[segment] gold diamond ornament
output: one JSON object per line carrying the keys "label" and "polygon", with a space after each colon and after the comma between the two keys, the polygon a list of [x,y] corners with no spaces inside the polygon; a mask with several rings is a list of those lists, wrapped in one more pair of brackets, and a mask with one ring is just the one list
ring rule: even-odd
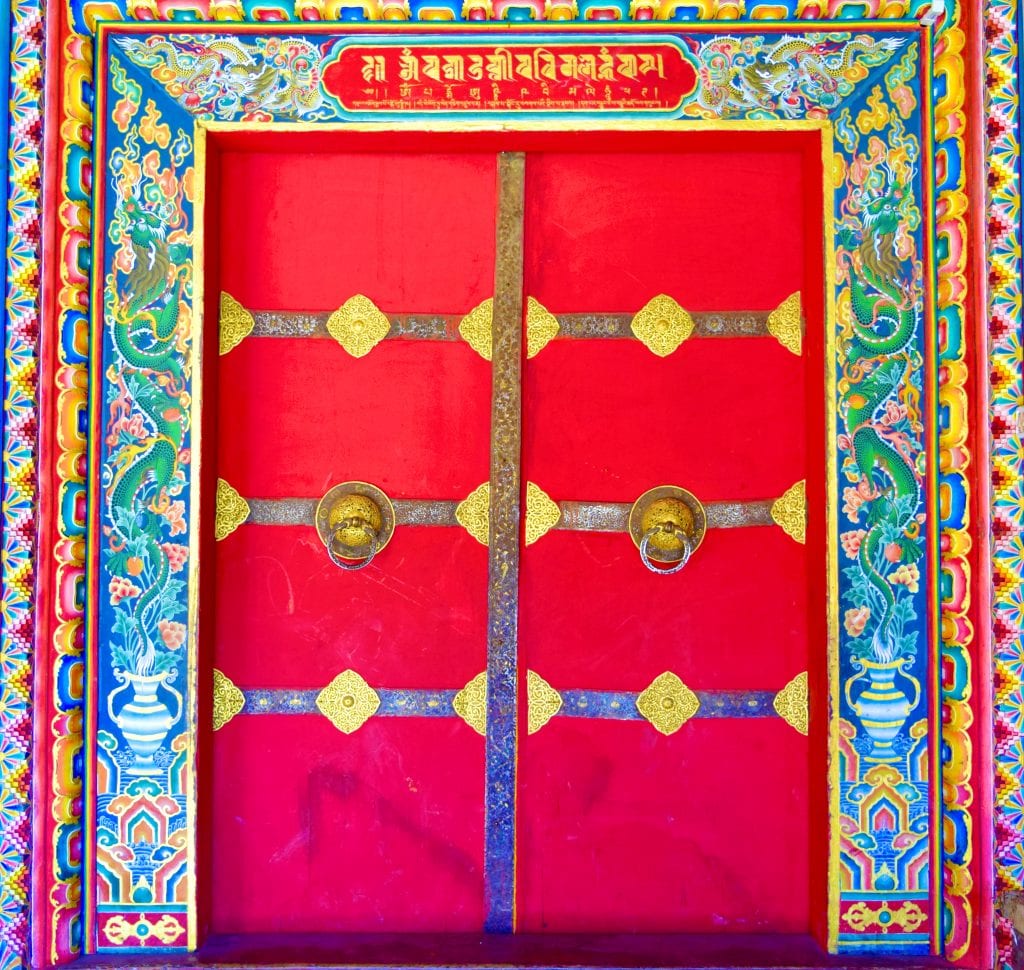
{"label": "gold diamond ornament", "polygon": [[215,668],[213,672],[213,730],[218,731],[234,717],[241,712],[245,705],[245,699],[241,690],[236,687],[230,679],[219,670]]}
{"label": "gold diamond ornament", "polygon": [[801,480],[793,485],[779,498],[773,504],[770,511],[773,521],[778,525],[792,538],[799,543],[804,544],[806,539],[806,505],[805,480]]}
{"label": "gold diamond ornament", "polygon": [[223,540],[248,519],[251,510],[247,502],[229,483],[222,479],[218,479],[215,506],[214,534],[217,541]]}
{"label": "gold diamond ornament", "polygon": [[467,683],[465,687],[456,694],[452,701],[453,710],[460,717],[474,730],[481,735],[486,735],[486,719],[487,709],[486,705],[487,679],[486,672],[482,672]]}
{"label": "gold diamond ornament", "polygon": [[386,337],[390,329],[390,322],[387,316],[366,296],[357,293],[332,314],[327,323],[327,329],[331,336],[353,357],[360,358],[366,355],[382,340]]}
{"label": "gold diamond ornament", "polygon": [[773,701],[773,706],[777,714],[800,733],[807,736],[809,727],[808,680],[808,674],[805,670],[792,679],[776,696]]}
{"label": "gold diamond ornament", "polygon": [[316,697],[316,706],[341,733],[350,734],[359,729],[377,710],[380,704],[380,697],[357,672],[348,669],[335,677]]}
{"label": "gold diamond ornament", "polygon": [[653,353],[661,357],[669,356],[693,333],[694,323],[690,315],[673,298],[661,293],[648,302],[634,317],[631,324],[631,332]]}
{"label": "gold diamond ornament", "polygon": [[665,672],[660,675],[637,697],[636,706],[640,714],[662,734],[670,735],[676,732],[699,710],[700,704],[695,694],[673,672]]}

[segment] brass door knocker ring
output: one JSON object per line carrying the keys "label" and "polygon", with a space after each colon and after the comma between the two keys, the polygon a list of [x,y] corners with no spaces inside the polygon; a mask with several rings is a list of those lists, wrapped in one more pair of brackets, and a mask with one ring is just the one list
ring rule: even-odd
{"label": "brass door knocker ring", "polygon": [[706,514],[703,506],[693,494],[677,486],[666,485],[650,489],[638,498],[630,511],[628,525],[630,535],[639,550],[641,561],[647,569],[659,575],[671,575],[680,571],[687,565],[703,540],[707,526]]}
{"label": "brass door knocker ring", "polygon": [[[352,571],[362,569],[369,565],[379,550],[378,537],[377,531],[367,521],[357,518],[349,518],[341,521],[335,528],[327,545],[327,552],[332,562],[341,569]],[[349,535],[352,530],[362,531],[369,538],[369,551],[365,558],[359,559],[346,559],[347,555],[351,555],[351,546],[345,542],[345,536]]]}
{"label": "brass door knocker ring", "polygon": [[368,483],[352,481],[333,486],[323,497],[317,507],[315,515],[316,528],[333,564],[346,571],[354,571],[367,567],[392,538],[395,526],[395,513],[391,501],[381,489]]}
{"label": "brass door knocker ring", "polygon": [[[668,575],[681,571],[687,564],[692,554],[694,546],[689,536],[676,526],[668,522],[656,523],[647,530],[642,537],[639,549],[641,559],[646,568],[655,573]],[[671,567],[656,566],[648,553],[651,542],[658,534],[675,536],[681,543],[681,553],[678,562]]]}

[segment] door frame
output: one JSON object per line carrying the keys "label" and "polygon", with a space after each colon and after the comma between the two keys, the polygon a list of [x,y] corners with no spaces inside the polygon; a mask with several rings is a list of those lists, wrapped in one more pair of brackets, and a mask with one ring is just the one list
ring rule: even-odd
{"label": "door frame", "polygon": [[[695,151],[728,157],[730,150],[779,152],[786,134],[807,134],[795,163],[804,166],[801,181],[806,184],[812,143],[815,160],[810,180],[819,182],[822,194],[809,205],[815,212],[815,226],[801,225],[800,232],[820,272],[821,292],[811,302],[814,307],[812,324],[804,324],[808,332],[813,325],[820,337],[796,339],[803,347],[784,345],[772,348],[775,353],[794,353],[822,385],[804,396],[813,415],[804,435],[812,452],[825,441],[805,474],[821,488],[812,488],[810,505],[821,512],[813,517],[819,522],[808,524],[804,536],[805,504],[803,498],[792,514],[801,523],[798,529],[775,507],[784,508],[785,499],[764,501],[759,494],[742,503],[726,501],[733,493],[707,494],[709,527],[721,526],[722,509],[728,509],[729,525],[778,527],[788,534],[781,542],[812,543],[812,574],[830,562],[833,566],[838,553],[833,529],[824,529],[824,502],[817,498],[826,491],[826,469],[834,468],[836,461],[835,433],[824,429],[832,409],[825,406],[825,358],[834,350],[826,347],[825,333],[834,334],[834,320],[825,318],[834,301],[825,295],[829,273],[824,253],[824,226],[832,221],[832,179],[823,172],[825,159],[832,159],[832,133],[830,124],[812,120],[779,122],[769,126],[746,122],[721,124],[676,122],[621,124],[617,122],[596,123],[572,132],[571,138],[557,127],[511,122],[501,131],[494,129],[467,132],[461,125],[439,125],[427,133],[416,125],[315,125],[302,131],[270,122],[254,132],[246,123],[201,123],[198,127],[197,182],[210,190],[218,167],[215,157],[220,150],[236,153],[253,154],[300,151],[311,134],[316,134],[315,148],[339,160],[339,177],[349,153],[398,152],[414,156],[419,152],[493,157],[500,169],[503,157],[522,155],[520,169],[532,159],[552,153],[582,158],[595,154],[615,153],[631,159],[646,158],[649,151],[663,157]],[[514,624],[503,619],[515,615],[521,569],[510,565],[509,544],[494,527],[493,497],[496,490],[493,478],[489,484],[492,508],[475,502],[486,482],[461,504],[454,514],[426,516],[433,525],[463,525],[477,541],[493,550],[496,545],[503,560],[494,572],[501,577],[507,570],[516,581],[501,592],[493,578],[488,582],[488,598],[502,618],[498,634],[506,645],[495,651],[489,630],[487,668],[464,686],[453,681],[432,684],[427,688],[403,690],[404,702],[400,708],[389,702],[395,688],[386,680],[373,680],[368,688],[380,705],[377,716],[421,716],[428,696],[439,706],[430,717],[459,717],[486,739],[485,814],[484,895],[487,900],[486,932],[519,932],[521,880],[520,819],[522,724],[522,698],[525,693],[530,735],[541,729],[553,717],[585,717],[592,719],[648,721],[653,729],[669,735],[682,728],[651,713],[643,698],[660,692],[662,680],[676,676],[668,670],[644,690],[587,690],[587,674],[563,683],[557,691],[532,670],[516,648],[520,640]],[[765,690],[704,690],[696,683],[696,694],[683,684],[684,695],[697,706],[693,714],[685,713],[683,723],[691,717],[783,719],[791,729],[805,736],[809,734],[813,761],[822,768],[807,794],[813,825],[806,833],[808,845],[826,844],[828,809],[826,791],[839,789],[825,781],[827,719],[829,679],[826,672],[833,666],[834,656],[808,656]],[[495,392],[489,413],[491,456],[502,468],[512,467],[520,479],[523,460],[506,457],[520,448],[509,439],[508,426],[528,419],[527,407],[510,404],[517,386],[521,395],[529,362],[522,365],[518,382],[511,379],[508,355],[498,364],[503,352],[493,350],[504,340],[496,311],[486,333]],[[223,502],[220,490],[238,484],[227,471],[206,474],[201,485],[207,497],[200,514],[205,522],[214,517],[218,543],[242,524],[310,525],[290,509],[295,503],[310,504],[311,496],[284,500],[279,513],[268,511],[268,501],[255,493]],[[305,690],[301,701],[294,691],[271,691],[257,700],[239,690],[230,679],[233,672],[230,662],[215,664],[213,727],[218,732],[239,714],[267,714],[290,709],[285,705],[298,704],[293,712],[318,715],[310,699],[323,684]],[[266,335],[266,324],[255,322],[267,315],[253,309],[252,314],[231,297],[230,310],[224,311],[225,292],[202,264],[196,271],[197,293],[206,292],[205,318],[220,321],[220,356],[231,352],[250,332]],[[559,507],[531,481],[521,490],[515,489],[519,522],[525,519],[526,546],[540,539],[551,528],[572,529],[581,527],[558,522]],[[210,738],[204,726],[209,719],[201,710],[211,692],[207,672],[212,645],[199,642],[197,648],[198,691],[201,711],[196,734],[197,760],[208,761]],[[807,639],[808,644],[830,643],[834,652],[838,614],[836,604],[828,600],[824,582],[821,593],[812,595],[813,609],[820,621]],[[402,333],[401,340],[463,340],[482,356],[482,335],[474,331],[453,335],[451,321],[444,336]],[[201,784],[196,827],[200,887],[211,868],[203,865],[203,835],[209,815]],[[761,310],[756,332],[743,329],[740,339],[755,335],[782,344],[779,331],[764,320],[771,314]],[[812,853],[816,898],[823,897],[828,862],[823,852]],[[531,312],[526,328],[532,349],[528,356],[535,357],[552,337],[546,330],[542,342],[533,329],[537,322]],[[209,245],[216,217],[207,225],[204,215],[199,214],[196,231]],[[521,316],[525,318],[525,295],[530,292],[524,272],[517,277],[515,288],[524,294]],[[490,689],[493,669],[506,672],[506,683],[497,691]],[[708,311],[695,312],[696,336],[708,335],[704,328]],[[471,506],[484,520],[469,524],[458,511]],[[283,316],[270,326],[270,333],[287,324],[288,311],[275,310],[273,316]],[[209,563],[214,551],[203,538],[201,526],[202,562]],[[608,511],[607,503],[572,502],[575,492],[569,498],[570,504]],[[751,313],[741,310],[736,326],[751,327]],[[802,284],[795,297],[802,298],[805,317],[808,311],[808,291]],[[207,347],[219,339],[211,324],[206,329]],[[259,504],[260,511],[251,517],[246,498]],[[461,329],[479,314],[479,308],[464,316]],[[516,792],[510,808],[501,793],[509,790]],[[605,346],[618,349],[633,341],[626,339]],[[211,449],[205,443],[192,449],[208,455]],[[414,505],[433,505],[432,499],[413,499]],[[503,723],[503,714],[512,710],[511,724]],[[356,676],[366,673],[353,658]],[[495,749],[504,765],[495,770]],[[600,531],[617,531],[620,527],[607,524]],[[385,145],[375,144],[374,135],[384,137]],[[716,311],[710,311],[711,320],[721,323]],[[299,318],[305,327],[309,317],[301,312]],[[399,491],[400,500],[408,502],[410,496]],[[208,615],[207,608],[200,604],[198,613]],[[245,682],[254,689],[251,672]],[[209,498],[215,481],[217,497]],[[530,190],[524,186],[524,204]],[[806,268],[801,264],[801,274],[806,278]],[[667,586],[658,593],[672,592]],[[803,492],[803,481],[795,487]],[[218,292],[222,303],[216,306]],[[495,723],[503,726],[494,732]],[[783,303],[792,304],[793,296]],[[626,503],[618,511],[629,509]],[[809,704],[808,693],[815,699]]]}
{"label": "door frame", "polygon": [[[892,937],[886,936],[883,941],[881,933],[863,932],[861,940],[838,940],[838,925],[830,931],[831,945],[843,949],[858,949],[864,947],[892,945]],[[192,771],[191,758],[194,754],[197,708],[196,691],[192,690],[189,696],[189,722],[191,726],[189,738],[182,750],[191,753],[183,755],[181,763],[186,776]],[[190,657],[195,658],[195,607],[198,584],[196,556],[191,559],[189,584],[190,590],[189,612],[191,621],[190,626]],[[98,362],[100,355],[95,352],[99,349],[102,336],[102,328],[97,324],[93,329],[93,374],[92,389],[94,405],[94,420],[97,412],[96,402],[100,399],[99,395],[102,382],[99,372]],[[99,706],[95,693],[89,705],[90,715],[86,732],[86,738],[90,754],[88,761],[92,763],[98,752],[96,732]],[[100,669],[97,663],[97,651],[102,648],[102,639],[98,634],[95,616],[91,625],[88,650],[93,670],[98,672]],[[102,597],[102,590],[97,575],[96,551],[94,547],[91,553],[93,557],[90,584],[89,601],[95,603]],[[195,945],[197,930],[194,917],[194,892],[190,890],[189,899],[185,912],[194,918],[182,920],[187,926],[186,933],[190,944]],[[934,731],[934,718],[940,707],[938,691],[938,676],[937,665],[933,665],[928,679],[932,687],[933,705],[933,721],[932,730]],[[97,806],[91,797],[87,802],[87,832],[95,832]],[[101,50],[101,57],[97,59],[98,65],[103,63],[102,58],[105,42],[108,36],[123,28],[106,26],[100,29],[98,36]],[[98,524],[99,508],[97,487],[94,483],[91,520],[94,534]],[[192,500],[192,508],[199,508],[199,475],[195,475],[189,487]],[[189,817],[194,820],[194,784],[186,781],[184,786],[187,793],[188,811],[191,813]],[[938,638],[935,632],[937,626],[938,616],[936,608],[930,619],[931,635],[929,639],[934,650],[938,645]],[[93,307],[102,305],[99,274],[96,274],[93,286]],[[98,240],[100,228],[106,228],[102,217],[103,201],[101,197],[96,200],[95,209],[98,217],[96,221]],[[103,138],[97,138],[97,160],[96,171],[103,171],[102,161],[106,158],[103,154]],[[927,338],[931,349],[930,358],[935,361],[935,345],[936,337],[934,328],[927,327]],[[92,444],[93,468],[99,467],[99,445],[94,432]],[[929,444],[932,449],[937,448],[936,437],[939,422],[933,420],[929,437]],[[838,501],[837,488],[833,488],[832,500],[830,504],[830,514],[835,522]],[[100,771],[92,779],[91,791],[95,793],[98,787],[102,789],[104,772]],[[951,811],[959,817],[963,817],[963,809],[956,800],[954,804],[946,806],[947,816]],[[839,746],[833,748],[832,771],[838,773],[840,755]],[[882,910],[876,907],[872,911],[876,916],[868,918],[865,925],[877,927],[881,925],[877,915]],[[838,719],[839,702],[836,701],[838,686],[838,677],[832,691],[834,703],[833,717]],[[195,684],[196,670],[194,661],[190,660],[189,667],[189,683]],[[922,44],[922,60],[928,62],[930,75],[929,44]],[[176,921],[179,910],[175,905],[172,909],[169,903],[165,913]],[[960,702],[947,691],[944,701],[948,709],[950,704],[955,705]],[[201,397],[201,386],[193,395],[193,408],[198,408]],[[930,169],[924,180],[924,190],[927,196],[931,181]],[[933,945],[939,945],[938,920],[934,920],[936,928],[933,937]],[[920,89],[926,102],[928,97],[928,86],[926,81]],[[196,320],[200,319],[198,309],[202,305],[201,296],[197,296],[195,300],[197,309]],[[137,32],[156,33],[155,28],[141,25],[142,30]],[[833,431],[835,428],[836,412],[834,407],[830,412]],[[832,390],[831,399],[835,400],[834,387],[835,376],[831,373],[830,377]],[[930,595],[933,604],[937,598],[937,591],[933,584]],[[919,27],[907,25],[907,33],[918,33]],[[194,518],[190,538],[194,538],[198,525]],[[192,832],[186,854],[191,851],[195,833]],[[835,629],[838,624],[838,612],[834,609],[833,624]],[[839,795],[838,786],[833,785],[833,798],[838,799]],[[85,844],[89,853],[93,852],[92,843],[88,838]],[[836,530],[831,529],[830,540],[834,545]],[[937,878],[941,865],[933,864],[934,872]],[[508,121],[504,121],[498,126],[503,130],[509,127]],[[151,84],[147,81],[146,94],[150,94],[153,90]],[[86,878],[88,885],[90,877],[89,865],[87,864]],[[116,945],[110,949],[123,951],[123,945]],[[646,27],[644,29],[653,32],[662,28]],[[434,124],[427,125],[431,130],[438,130],[438,126]],[[94,862],[95,858],[91,853],[88,857],[88,863]],[[827,123],[817,118],[815,123],[822,123],[823,130]],[[123,913],[111,915],[121,915],[124,920],[128,915],[128,910]],[[937,768],[937,762],[933,753],[932,766]],[[933,475],[937,461],[933,460],[931,464]],[[145,907],[151,911],[157,909],[157,906],[152,905]],[[945,313],[950,309],[940,305],[940,310]],[[938,807],[936,807],[933,822],[937,821]],[[948,907],[952,902],[947,895],[945,902]],[[933,568],[928,572],[934,577],[937,571]],[[876,941],[868,941],[871,936],[879,937]],[[838,589],[833,585],[834,594],[838,597]],[[89,925],[95,917],[93,913],[89,918]],[[353,126],[348,125],[346,130],[356,130]],[[87,899],[92,899],[92,892],[87,893]],[[197,221],[201,208],[201,204],[197,209]],[[238,31],[243,35],[252,32],[246,31]],[[175,943],[169,947],[173,949],[179,944]],[[464,131],[467,126],[457,126]],[[203,126],[199,125],[197,131],[201,131]],[[556,127],[565,127],[563,122]],[[541,127],[533,124],[526,127]],[[929,237],[926,233],[926,248]],[[805,28],[807,24],[800,24],[801,28]],[[91,930],[87,935],[87,941],[91,935]],[[213,131],[216,124],[209,126]],[[127,948],[131,949],[133,944],[128,944]],[[621,24],[615,29],[622,30]],[[938,778],[937,771],[932,777]],[[172,108],[177,113],[177,106]],[[836,880],[829,880],[835,885]],[[953,896],[957,895],[954,887]],[[486,123],[480,127],[487,128]],[[181,33],[180,28],[174,31]],[[954,300],[954,306],[959,306]],[[936,733],[932,738],[938,738]],[[932,746],[937,749],[937,743]],[[90,681],[95,682],[94,676]],[[937,838],[932,841],[938,843]],[[940,902],[936,899],[936,906]],[[102,107],[102,98],[99,103]],[[836,440],[833,434],[832,441]],[[933,863],[938,861],[933,858]],[[939,831],[933,827],[933,831]],[[926,212],[931,210],[926,208]]]}

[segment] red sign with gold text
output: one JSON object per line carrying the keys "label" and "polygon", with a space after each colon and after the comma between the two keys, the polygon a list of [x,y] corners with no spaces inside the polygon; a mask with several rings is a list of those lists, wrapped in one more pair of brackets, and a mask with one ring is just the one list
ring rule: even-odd
{"label": "red sign with gold text", "polygon": [[402,43],[343,41],[324,65],[323,86],[348,115],[467,113],[606,113],[673,116],[696,85],[696,71],[678,45],[670,40],[631,40],[618,44],[553,39],[548,43],[510,39],[502,45],[454,42],[450,39],[408,41]]}

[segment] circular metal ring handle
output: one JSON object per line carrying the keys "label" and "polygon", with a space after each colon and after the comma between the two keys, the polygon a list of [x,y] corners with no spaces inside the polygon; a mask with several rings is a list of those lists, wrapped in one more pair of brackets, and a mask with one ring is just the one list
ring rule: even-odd
{"label": "circular metal ring handle", "polygon": [[[327,544],[327,550],[329,557],[334,564],[345,571],[355,571],[366,567],[371,563],[379,548],[377,531],[362,519],[344,519],[336,525],[331,536],[331,540]],[[361,528],[368,538],[370,543],[370,554],[363,559],[356,561],[347,560],[335,553],[334,546],[338,536],[344,531],[353,527]]]}
{"label": "circular metal ring handle", "polygon": [[[659,575],[670,575],[678,572],[686,566],[693,552],[693,544],[691,538],[681,530],[670,525],[659,523],[653,526],[644,533],[639,548],[641,560],[648,570]],[[675,535],[681,539],[683,548],[680,562],[669,568],[663,568],[654,565],[648,554],[648,550],[651,539],[660,532],[664,532]]]}

